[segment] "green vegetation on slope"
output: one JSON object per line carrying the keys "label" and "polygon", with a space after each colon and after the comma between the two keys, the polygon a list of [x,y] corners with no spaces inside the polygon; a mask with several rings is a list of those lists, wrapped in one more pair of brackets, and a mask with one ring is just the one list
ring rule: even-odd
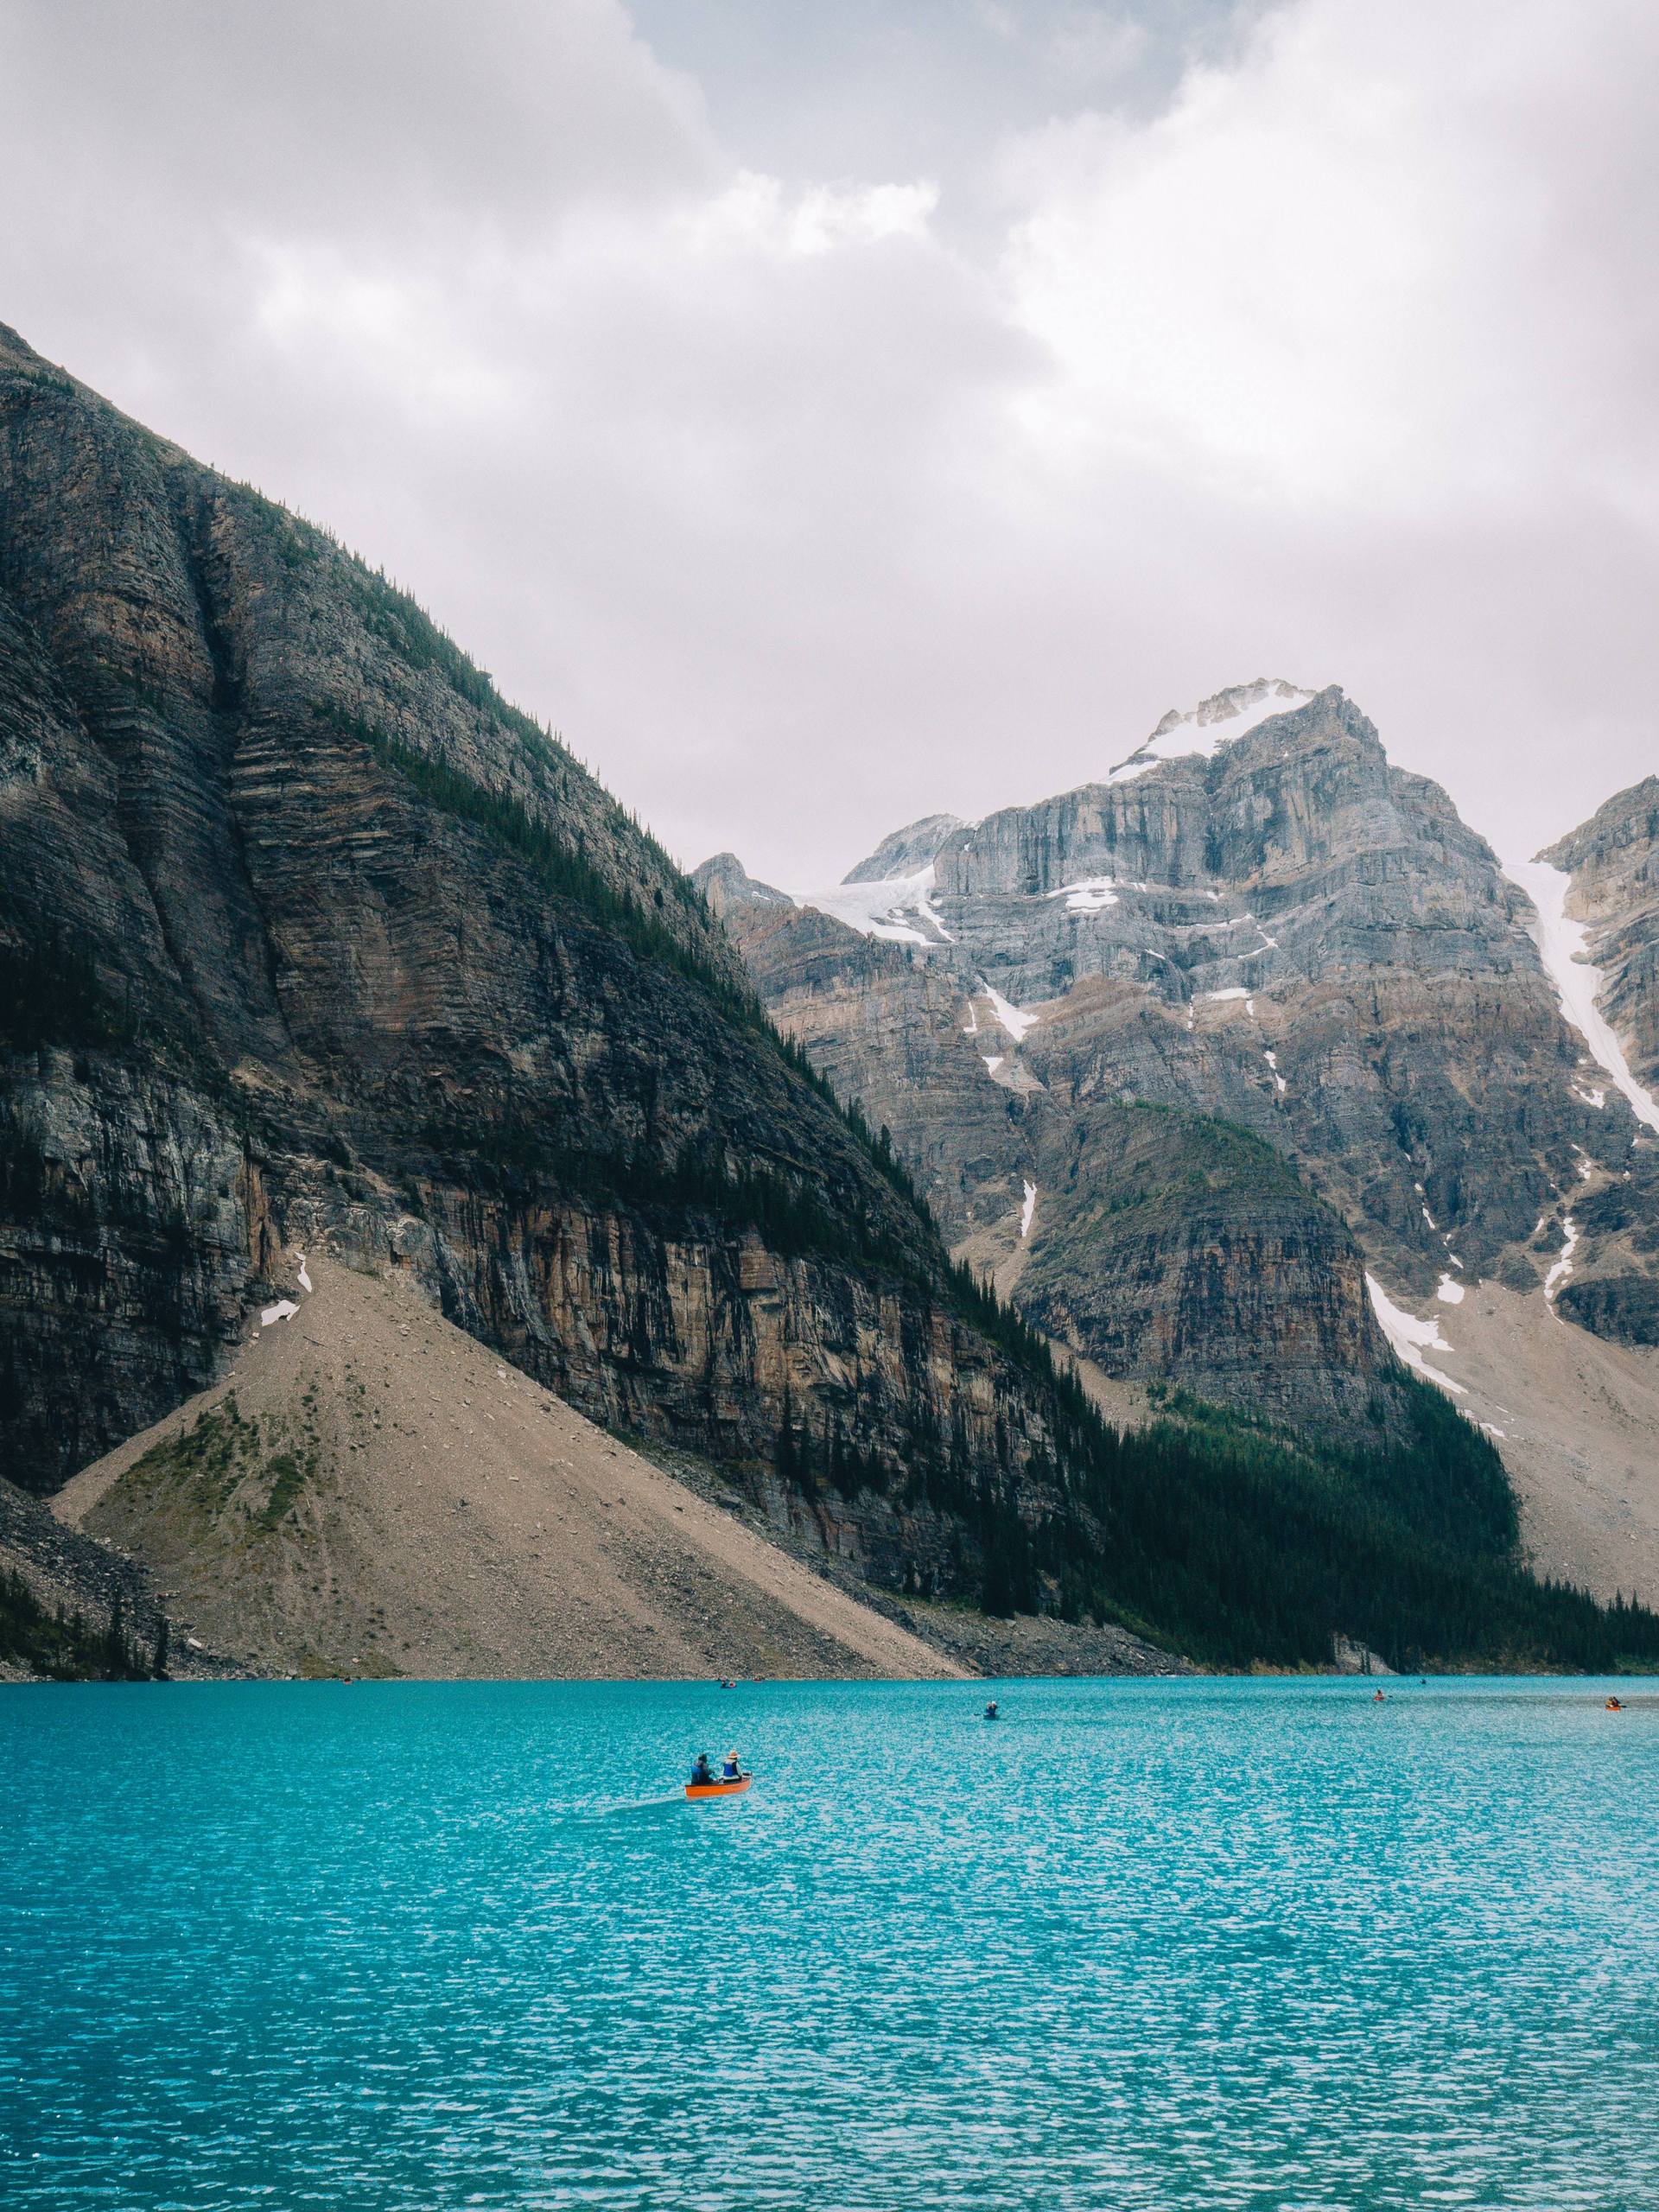
{"label": "green vegetation on slope", "polygon": [[681,941],[662,919],[630,895],[615,889],[582,849],[581,840],[567,841],[511,794],[491,790],[438,759],[407,746],[376,724],[351,715],[329,700],[314,703],[313,714],[363,741],[383,764],[393,769],[439,811],[485,830],[499,845],[518,855],[545,892],[580,906],[644,957],[666,965],[711,993],[728,1012],[752,1028],[766,1026],[758,1001]]}
{"label": "green vegetation on slope", "polygon": [[316,1486],[321,1453],[308,1403],[297,1427],[275,1414],[251,1420],[243,1415],[233,1391],[184,1432],[161,1439],[120,1476],[110,1496],[123,1505],[141,1502],[148,1512],[170,1523],[193,1543],[211,1532],[232,1548],[243,1547],[280,1529]]}
{"label": "green vegetation on slope", "polygon": [[[1605,1671],[1659,1667],[1659,1617],[1634,1604],[1604,1607],[1580,1592],[1533,1579],[1516,1553],[1516,1506],[1500,1460],[1488,1441],[1427,1384],[1408,1382],[1414,1433],[1408,1442],[1370,1452],[1324,1446],[1176,1392],[1150,1427],[1125,1433],[1107,1425],[1070,1373],[1054,1371],[1046,1342],[1038,1339],[1016,1355],[1050,1389],[1058,1447],[1054,1475],[1065,1503],[1058,1515],[1033,1522],[1008,1486],[986,1484],[957,1438],[927,1443],[896,1484],[901,1500],[957,1516],[969,1537],[963,1573],[989,1613],[1057,1611],[1065,1619],[1112,1621],[1210,1667],[1319,1667],[1331,1662],[1335,1636],[1356,1637],[1398,1669],[1477,1667]],[[777,1471],[810,1491],[895,1487],[893,1472],[868,1459],[847,1435],[786,1418]]]}
{"label": "green vegetation on slope", "polygon": [[[779,1033],[755,990],[685,945],[656,911],[613,886],[585,853],[580,835],[568,839],[512,795],[492,790],[433,756],[406,745],[378,725],[326,699],[313,702],[313,715],[355,737],[440,811],[482,830],[524,862],[543,891],[581,906],[593,919],[619,933],[643,958],[658,961],[707,992],[725,1016],[759,1037],[851,1128],[880,1173],[913,1205],[922,1204],[885,1130],[877,1137],[869,1129],[857,1105],[844,1105],[800,1045]],[[405,597],[381,583],[408,620],[418,616],[442,650],[416,656],[413,664],[440,669],[469,702],[488,704],[499,728],[522,747],[543,777],[561,779],[574,771],[569,756],[525,715],[500,701],[482,673]],[[704,897],[650,833],[634,823],[633,832],[682,906],[708,931],[718,930]]]}
{"label": "green vegetation on slope", "polygon": [[[676,1215],[694,1210],[730,1224],[753,1229],[784,1257],[805,1254],[868,1262],[931,1289],[948,1285],[960,1306],[982,1323],[992,1313],[966,1270],[950,1271],[932,1223],[885,1129],[874,1135],[856,1107],[845,1108],[798,1044],[781,1036],[756,995],[686,945],[655,913],[611,885],[584,853],[510,794],[496,791],[324,700],[312,712],[359,740],[439,811],[480,830],[521,861],[543,893],[577,906],[589,918],[620,936],[640,958],[667,968],[708,995],[713,1010],[779,1057],[849,1129],[870,1165],[916,1212],[919,1233],[913,1249],[862,1215],[848,1215],[825,1204],[814,1185],[775,1169],[732,1166],[710,1140],[688,1143],[669,1161],[654,1152],[570,1145],[509,1106],[461,1125],[429,1117],[419,1134],[434,1151],[463,1154],[509,1176],[515,1171],[549,1177],[558,1187],[590,1199]],[[663,863],[700,908],[702,897],[663,855]]]}
{"label": "green vegetation on slope", "polygon": [[1659,1664],[1659,1617],[1635,1605],[1604,1608],[1582,1592],[1535,1580],[1517,1558],[1515,1503],[1496,1449],[1429,1385],[1411,1382],[1412,1437],[1376,1452],[1313,1448],[1303,1439],[1179,1399],[1146,1432],[1087,1447],[1088,1470],[1077,1496],[1104,1539],[1082,1567],[1046,1543],[1034,1563],[1057,1573],[1066,1605],[1120,1618],[1214,1664],[1319,1664],[1329,1660],[1333,1633],[1357,1637],[1394,1666],[1558,1667],[1597,1671]]}
{"label": "green vegetation on slope", "polygon": [[21,1574],[0,1570],[0,1659],[22,1667],[34,1675],[60,1681],[139,1681],[165,1678],[168,1655],[165,1624],[149,1656],[141,1654],[128,1629],[118,1597],[108,1623],[99,1628],[89,1625],[81,1613],[45,1607]]}

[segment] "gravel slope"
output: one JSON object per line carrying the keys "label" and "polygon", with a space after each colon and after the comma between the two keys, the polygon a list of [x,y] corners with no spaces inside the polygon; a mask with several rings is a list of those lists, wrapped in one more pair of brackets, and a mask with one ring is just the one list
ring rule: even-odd
{"label": "gravel slope", "polygon": [[404,1280],[365,1277],[313,1255],[308,1295],[294,1275],[298,1312],[257,1332],[226,1380],[82,1471],[53,1502],[61,1519],[128,1548],[149,1566],[175,1619],[254,1672],[478,1676],[956,1676],[965,1669],[833,1586],[607,1435],[434,1313]]}
{"label": "gravel slope", "polygon": [[1492,1282],[1482,1282],[1456,1307],[1439,1306],[1437,1318],[1449,1350],[1432,1355],[1433,1369],[1464,1386],[1459,1408],[1493,1433],[1520,1503],[1522,1539],[1539,1573],[1578,1583],[1606,1601],[1621,1592],[1659,1606],[1659,1351],[1607,1342],[1560,1318],[1539,1292],[1522,1295]]}

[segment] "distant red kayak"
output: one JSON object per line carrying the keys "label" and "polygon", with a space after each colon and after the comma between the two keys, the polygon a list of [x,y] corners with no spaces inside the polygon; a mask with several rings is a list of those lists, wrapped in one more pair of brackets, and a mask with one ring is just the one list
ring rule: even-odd
{"label": "distant red kayak", "polygon": [[685,1795],[690,1799],[699,1799],[741,1794],[749,1788],[753,1777],[746,1772],[734,1780],[715,1780],[706,1783],[689,1783],[685,1785]]}

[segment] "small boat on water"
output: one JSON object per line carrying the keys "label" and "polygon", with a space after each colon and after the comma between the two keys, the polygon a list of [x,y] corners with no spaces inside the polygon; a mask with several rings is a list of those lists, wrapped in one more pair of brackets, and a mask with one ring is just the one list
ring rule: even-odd
{"label": "small boat on water", "polygon": [[738,1795],[747,1790],[753,1779],[753,1774],[744,1772],[734,1779],[727,1780],[717,1777],[707,1783],[688,1782],[684,1786],[685,1796],[689,1800]]}

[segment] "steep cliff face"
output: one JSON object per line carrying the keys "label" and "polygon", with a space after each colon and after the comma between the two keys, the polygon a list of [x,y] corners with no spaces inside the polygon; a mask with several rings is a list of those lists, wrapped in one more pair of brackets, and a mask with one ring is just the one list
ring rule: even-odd
{"label": "steep cliff face", "polygon": [[[1039,1147],[1027,1263],[1016,1279],[1019,1305],[1043,1329],[1080,1350],[1110,1375],[1173,1377],[1208,1398],[1249,1406],[1261,1414],[1357,1436],[1400,1424],[1402,1414],[1393,1359],[1371,1314],[1355,1242],[1335,1212],[1313,1199],[1281,1155],[1237,1128],[1161,1107],[1105,1101],[1084,1108],[1066,1128],[1046,1116]],[[1049,1223],[1039,1231],[1035,1217],[1046,1203]]]}
{"label": "steep cliff face", "polygon": [[933,905],[982,972],[1016,1007],[1046,1007],[1093,975],[1130,988],[1100,996],[1058,1052],[1046,1052],[1046,1011],[1020,1045],[1033,1073],[1090,1091],[1109,1086],[1240,1122],[1294,1158],[1414,1289],[1429,1289],[1454,1250],[1467,1269],[1491,1267],[1575,1170],[1573,1145],[1629,1142],[1629,1119],[1608,1121],[1571,1095],[1578,1052],[1524,931],[1524,901],[1437,787],[1391,769],[1371,724],[1333,689],[1254,725],[1215,751],[1157,760],[1132,776],[992,817],[940,851]]}
{"label": "steep cliff face", "polygon": [[[890,1128],[952,1237],[1110,1373],[1160,1373],[1306,1420],[1370,1418],[1388,1362],[1363,1286],[1368,1265],[1399,1300],[1455,1302],[1461,1286],[1491,1273],[1539,1294],[1586,1200],[1646,1215],[1649,1151],[1628,1102],[1600,1081],[1533,944],[1533,907],[1435,785],[1392,768],[1371,723],[1342,693],[1261,681],[1175,715],[1099,784],[944,830],[931,855],[909,839],[910,877],[885,883],[867,913],[832,893],[836,912],[889,941],[835,928],[734,907],[728,918],[772,1010],[842,1090]],[[1148,1186],[1128,1101],[1169,1109],[1170,1173]],[[810,925],[818,950],[797,957]]]}
{"label": "steep cliff face", "polygon": [[1032,1090],[1012,1090],[988,1078],[986,1061],[1004,1041],[993,1027],[980,1039],[957,975],[948,964],[933,964],[906,946],[864,935],[812,907],[775,910],[750,903],[730,906],[724,917],[776,1017],[846,1099],[861,1102],[874,1127],[886,1127],[955,1242],[977,1229],[995,1229],[1018,1204],[1031,1150],[1022,1109]]}
{"label": "steep cliff face", "polygon": [[[1312,1452],[1269,1429],[1187,1409],[1141,1437],[1108,1429],[1028,1327],[953,1268],[900,1163],[773,1030],[710,906],[554,741],[512,709],[419,610],[317,532],[189,461],[0,333],[0,1451],[41,1491],[213,1379],[258,1301],[295,1286],[302,1248],[389,1273],[600,1423],[723,1464],[770,1525],[891,1591],[1111,1622],[1224,1662],[1327,1661],[1338,1635],[1418,1653],[1601,1661],[1659,1637],[1536,1587],[1514,1560],[1515,1509],[1490,1446],[1421,1385],[1388,1366],[1373,1435]],[[804,922],[723,869],[721,897],[769,916],[778,952],[852,1058],[912,1071],[893,1094],[959,1081],[975,1133],[944,1143],[931,1171],[1017,1265],[1064,1230],[1069,1162],[1106,1160],[1137,1195],[1116,1294],[1047,1285],[1075,1338],[1114,1327],[1126,1301],[1189,1345],[1191,1317],[1291,1268],[1350,1269],[1332,1306],[1383,1357],[1352,1286],[1352,1249],[1317,1244],[1306,1194],[1243,1150],[1219,1166],[1178,1116],[1179,1143],[1148,1151],[1099,1039],[1154,1037],[1185,1081],[1211,1084],[1234,995],[1195,1003],[1192,976],[1227,973],[1228,948],[1188,957],[1185,988],[1148,992],[1103,958],[1074,962],[1061,1023],[1010,1002],[1039,947],[1005,956],[996,937],[1020,912],[1047,926],[1046,888],[950,893],[961,930],[943,920],[914,825],[879,862],[908,871],[844,889],[857,932]],[[186,1502],[226,1510],[200,1556],[212,1560],[281,1485],[264,1440],[253,1490],[190,1464]],[[1185,944],[1188,826],[1174,795],[1165,934]],[[1172,1161],[1220,1226],[1196,1240],[1168,1198]],[[1111,915],[1115,901],[1050,869],[1068,916]],[[1281,1331],[1286,1389],[1310,1362]],[[912,963],[909,950],[943,945],[944,968]],[[918,926],[880,916],[912,895]],[[1080,1205],[1107,1169],[1077,1173]]]}
{"label": "steep cliff face", "polygon": [[1554,1298],[1559,1311],[1598,1335],[1633,1346],[1659,1346],[1659,779],[1649,778],[1610,800],[1586,823],[1520,870],[1539,903],[1539,938],[1567,1011],[1590,1049],[1580,1090],[1597,1101],[1621,1096],[1647,1133],[1622,1176],[1593,1179],[1564,1217],[1574,1232]]}
{"label": "steep cliff face", "polygon": [[[138,429],[8,334],[0,335],[0,941],[6,973],[0,1326],[6,1465],[42,1491],[213,1377],[286,1247],[324,1241],[357,1262],[407,1268],[445,1312],[597,1418],[764,1471],[803,1446],[849,1454],[878,1487],[953,1434],[968,1466],[1001,1486],[1055,1463],[1041,1392],[958,1311],[938,1236],[883,1165],[777,1041],[704,901],[563,750],[511,709],[418,610],[314,531]],[[910,1569],[891,1514],[881,1522],[893,1578]]]}
{"label": "steep cliff face", "polygon": [[1540,859],[1568,874],[1571,881],[1565,910],[1570,918],[1588,926],[1588,956],[1601,973],[1600,1009],[1621,1040],[1632,1075],[1649,1090],[1659,1089],[1659,775],[1648,778],[1611,798],[1588,821],[1541,854]]}
{"label": "steep cliff face", "polygon": [[841,1091],[887,1128],[964,1255],[987,1269],[1035,1323],[1113,1376],[1173,1378],[1205,1395],[1334,1428],[1364,1427],[1396,1395],[1387,1346],[1368,1307],[1361,1249],[1336,1212],[1313,1197],[1281,1154],[1235,1125],[1057,1077],[1075,1034],[1086,1037],[1122,988],[1092,977],[1049,1010],[1041,1053],[1014,1050],[989,990],[966,986],[923,954],[861,938],[828,917],[804,909],[791,916],[729,918],[777,1015]]}

